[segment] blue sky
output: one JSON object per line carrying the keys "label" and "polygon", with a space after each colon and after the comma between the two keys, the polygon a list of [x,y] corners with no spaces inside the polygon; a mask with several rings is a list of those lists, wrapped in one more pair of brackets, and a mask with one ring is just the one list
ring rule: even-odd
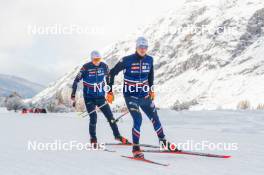
{"label": "blue sky", "polygon": [[[0,36],[1,40],[0,45],[0,73],[16,75],[38,83],[46,85],[51,82],[54,81],[80,63],[83,58],[88,57],[91,50],[95,49],[99,50],[129,34],[135,32],[139,27],[149,23],[159,16],[181,3],[183,1],[167,0],[160,0],[156,1],[150,0],[79,0],[75,1],[51,0],[42,1],[38,0],[29,0],[25,1],[19,0],[13,0],[9,1],[0,1]],[[76,25],[93,29],[100,29],[100,33],[93,33],[65,35],[33,35],[29,33],[29,26],[53,26],[57,24],[67,26]]]}

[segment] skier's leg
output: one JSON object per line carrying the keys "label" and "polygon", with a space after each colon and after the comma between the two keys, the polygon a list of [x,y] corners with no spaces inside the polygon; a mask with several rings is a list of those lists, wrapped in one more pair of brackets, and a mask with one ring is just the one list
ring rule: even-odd
{"label": "skier's leg", "polygon": [[141,108],[151,121],[153,125],[155,132],[156,130],[157,135],[160,140],[165,138],[165,137],[162,126],[157,113],[157,109],[156,109],[155,105],[152,100],[148,97],[149,98],[144,98],[140,99],[142,100],[140,104],[140,106]]}
{"label": "skier's leg", "polygon": [[152,100],[148,97],[149,98],[143,98],[140,104],[141,104],[140,106],[141,108],[152,122],[155,130],[159,139],[160,144],[162,144],[163,149],[169,150],[172,151],[178,151],[177,146],[176,148],[175,144],[172,144],[166,140],[161,123],[159,119],[155,105]]}
{"label": "skier's leg", "polygon": [[[96,112],[94,112],[89,115],[90,119],[89,126],[89,132],[91,139],[91,141],[96,141],[97,139],[96,134],[96,130],[97,116]],[[89,98],[84,98],[86,107],[88,113],[95,110],[96,107],[93,101],[94,100],[87,99]]]}
{"label": "skier's leg", "polygon": [[125,97],[126,104],[129,111],[133,119],[132,137],[134,145],[135,144],[139,144],[140,134],[140,129],[142,122],[142,117],[140,112],[138,103],[137,100],[139,99],[135,99],[132,97]]}
{"label": "skier's leg", "polygon": [[[108,121],[113,132],[113,134],[115,138],[119,138],[120,137],[120,133],[118,129],[118,127],[116,123],[112,123],[112,122],[114,119],[113,114],[110,108],[109,104],[106,105],[100,108],[102,112]],[[105,99],[101,99],[97,100],[97,101],[96,105],[99,106],[104,105],[102,104],[106,103]]]}

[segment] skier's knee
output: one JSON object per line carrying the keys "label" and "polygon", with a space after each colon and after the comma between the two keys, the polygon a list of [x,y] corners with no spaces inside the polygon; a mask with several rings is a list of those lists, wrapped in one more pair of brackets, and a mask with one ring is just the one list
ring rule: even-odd
{"label": "skier's knee", "polygon": [[91,117],[90,120],[90,124],[96,124],[97,123],[97,119],[95,117]]}
{"label": "skier's knee", "polygon": [[129,109],[130,112],[134,112],[139,113],[139,111],[140,113],[139,108],[131,107]]}

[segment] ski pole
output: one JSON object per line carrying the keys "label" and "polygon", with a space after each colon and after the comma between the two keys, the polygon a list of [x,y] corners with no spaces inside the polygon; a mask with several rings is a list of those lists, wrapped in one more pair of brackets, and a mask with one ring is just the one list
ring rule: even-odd
{"label": "ski pole", "polygon": [[94,112],[95,112],[99,109],[108,104],[106,101],[104,104],[98,107],[92,111],[82,116],[82,118],[84,118],[89,115],[93,113]]}
{"label": "ski pole", "polygon": [[128,111],[126,111],[126,112],[122,114],[114,120],[111,121],[113,124],[116,123],[123,117],[130,112]]}

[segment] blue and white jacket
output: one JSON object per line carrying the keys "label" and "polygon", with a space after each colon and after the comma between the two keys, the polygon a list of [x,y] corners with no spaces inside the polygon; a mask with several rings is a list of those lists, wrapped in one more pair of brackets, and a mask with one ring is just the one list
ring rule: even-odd
{"label": "blue and white jacket", "polygon": [[142,58],[139,54],[135,53],[135,54],[130,55],[123,58],[118,62],[110,72],[108,77],[107,80],[111,90],[114,83],[114,79],[117,74],[121,71],[123,70],[124,74],[124,79],[123,92],[124,96],[144,97],[148,95],[150,89],[153,85],[154,77],[153,58],[151,56],[147,55],[143,56]]}
{"label": "blue and white jacket", "polygon": [[96,66],[91,62],[84,64],[75,79],[72,86],[72,96],[76,96],[75,95],[79,81],[82,79],[83,81],[83,96],[89,98],[104,98],[105,96],[104,85],[105,87],[105,77],[108,75],[109,71],[107,64],[101,62],[99,66]]}

